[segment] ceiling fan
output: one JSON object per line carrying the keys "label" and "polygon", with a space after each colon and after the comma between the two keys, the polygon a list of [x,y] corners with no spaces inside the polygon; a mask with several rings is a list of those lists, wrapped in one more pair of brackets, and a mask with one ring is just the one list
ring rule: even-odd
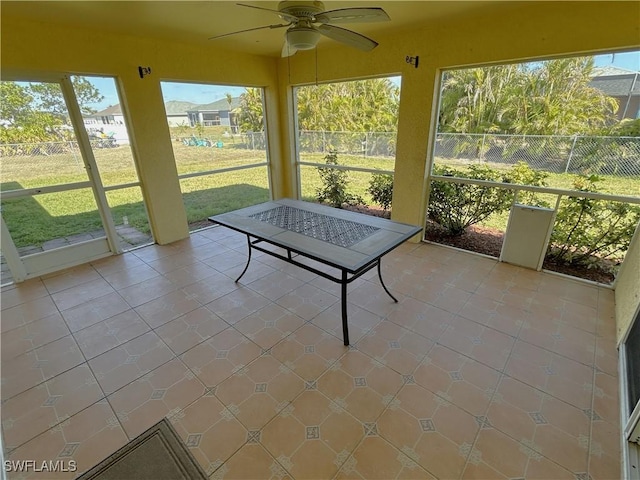
{"label": "ceiling fan", "polygon": [[347,8],[325,11],[325,5],[320,1],[304,1],[288,0],[279,2],[277,10],[239,3],[238,6],[262,10],[275,14],[288,23],[273,24],[210,37],[210,40],[246,32],[267,29],[287,28],[281,57],[291,56],[299,50],[308,50],[314,48],[322,35],[339,42],[368,52],[379,44],[371,39],[356,32],[333,25],[335,23],[357,23],[389,21],[389,17],[383,9],[378,7],[361,7]]}

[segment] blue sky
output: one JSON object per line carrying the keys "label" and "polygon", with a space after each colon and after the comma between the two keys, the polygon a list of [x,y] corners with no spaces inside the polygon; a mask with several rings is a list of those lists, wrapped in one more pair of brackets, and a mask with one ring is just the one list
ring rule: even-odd
{"label": "blue sky", "polygon": [[[217,85],[198,84],[167,82],[161,82],[162,90],[165,101],[176,100],[183,101],[187,101],[199,104],[210,103],[225,98],[228,92],[234,97],[238,96],[245,91],[244,87]],[[108,77],[87,77],[105,98],[98,104],[91,105],[94,109],[100,110],[119,103],[114,80]]]}
{"label": "blue sky", "polygon": [[600,67],[609,66],[614,66],[634,71],[640,71],[640,51],[635,51],[633,52],[628,52],[611,54],[599,55],[595,56],[595,64]]}
{"label": "blue sky", "polygon": [[[245,91],[245,87],[186,83],[162,82],[162,90],[165,101],[175,100],[182,101],[187,101],[199,104],[210,103],[225,98],[227,92],[236,97]],[[640,51],[595,55],[595,65],[601,67],[608,66],[614,66],[634,71],[640,71]],[[93,106],[96,110],[101,110],[109,106],[119,103],[116,92],[114,79],[110,78],[88,77],[105,98],[102,102]]]}
{"label": "blue sky", "polygon": [[247,90],[243,87],[216,85],[180,83],[166,82],[161,82],[164,101],[174,100],[187,101],[199,104],[204,104],[209,103],[226,98],[226,94],[229,93],[234,97],[239,96]]}

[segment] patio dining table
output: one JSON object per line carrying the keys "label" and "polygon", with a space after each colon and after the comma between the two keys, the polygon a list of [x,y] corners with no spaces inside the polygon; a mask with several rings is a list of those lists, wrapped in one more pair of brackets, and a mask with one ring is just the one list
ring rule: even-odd
{"label": "patio dining table", "polygon": [[[386,287],[382,278],[381,258],[407,240],[421,231],[421,227],[318,204],[290,199],[284,199],[268,202],[210,217],[210,221],[246,235],[248,247],[247,263],[235,282],[239,281],[248,269],[254,249],[314,273],[341,285],[341,310],[344,346],[349,344],[347,305],[347,285],[375,267],[384,291],[397,303],[397,300]],[[335,275],[300,260],[310,259],[338,270],[340,275]],[[263,244],[270,244],[283,250],[276,251],[265,248]]]}

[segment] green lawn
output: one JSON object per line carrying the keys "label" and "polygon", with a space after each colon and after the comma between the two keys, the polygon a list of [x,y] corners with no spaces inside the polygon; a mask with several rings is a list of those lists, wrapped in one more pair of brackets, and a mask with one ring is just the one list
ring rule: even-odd
{"label": "green lawn", "polygon": [[[47,240],[95,231],[102,228],[102,222],[97,210],[95,199],[90,188],[11,199],[2,199],[2,214],[17,248],[34,245],[40,246]],[[265,166],[207,176],[184,179],[180,182],[188,220],[192,222],[206,220],[208,216],[265,201],[269,198],[268,180]],[[76,152],[56,155],[25,157],[3,157],[1,191],[48,186],[87,181],[87,175]],[[264,151],[237,149],[237,143],[229,142],[222,148],[190,147],[178,142],[173,142],[178,174],[198,172],[263,162],[267,159]],[[115,224],[120,225],[126,222],[147,234],[150,230],[140,188],[131,187],[107,192],[107,198]],[[138,181],[129,146],[121,146],[113,149],[95,149],[94,153],[103,184],[109,186]]]}
{"label": "green lawn", "polygon": [[[2,214],[17,246],[40,245],[48,240],[96,230],[102,226],[92,194],[88,188],[66,192],[14,199],[2,199]],[[209,216],[267,200],[270,196],[265,166],[207,176],[182,179],[180,183],[189,222],[204,220]],[[77,153],[28,157],[2,157],[2,191],[86,181],[87,176]],[[173,140],[177,171],[183,174],[265,162],[265,151],[240,149],[240,137],[232,139],[225,138],[224,148],[185,146],[179,141]],[[95,156],[103,183],[108,186],[138,181],[129,147],[121,146],[113,149],[95,149]],[[127,216],[128,223],[145,232],[149,230],[140,187],[109,191],[107,196],[116,225],[122,224]],[[603,177],[601,192],[640,196],[640,178]],[[394,158],[375,158],[350,155],[339,155],[338,164],[382,170],[394,170]],[[300,170],[303,199],[314,200],[321,183],[316,167],[302,166]],[[349,171],[350,193],[361,195],[369,205],[373,203],[367,190],[371,177],[370,173]],[[551,174],[547,180],[549,186],[570,189],[573,175]],[[487,220],[486,226],[506,227],[506,214]],[[323,163],[323,154],[303,154],[302,161]]]}

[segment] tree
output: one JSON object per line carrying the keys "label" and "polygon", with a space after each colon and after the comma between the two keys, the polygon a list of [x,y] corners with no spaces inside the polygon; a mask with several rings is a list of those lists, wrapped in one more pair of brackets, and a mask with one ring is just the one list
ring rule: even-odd
{"label": "tree", "polygon": [[[28,85],[24,85],[14,82],[1,81],[0,86],[0,117],[2,124],[0,131],[0,141],[4,143],[23,143],[41,141],[55,141],[65,138],[65,133],[60,127],[69,122],[65,100],[60,85],[56,83],[32,83]],[[101,101],[104,97],[99,92],[86,78],[74,76],[71,81],[80,107],[83,114],[94,113],[95,109],[90,108],[89,104]]]}
{"label": "tree", "polygon": [[594,62],[593,57],[578,57],[543,62],[541,67],[526,71],[525,84],[521,94],[518,98],[519,102],[511,102],[507,111],[512,123],[511,130],[519,134],[566,135],[594,133],[616,121],[614,115],[618,107],[615,99],[607,96],[601,91],[588,85],[593,77]]}
{"label": "tree", "polygon": [[518,83],[517,77],[521,74],[519,65],[512,65],[456,70],[445,73],[441,98],[440,119],[440,131],[445,132],[474,133],[493,133],[500,132],[508,128],[504,115],[508,102],[513,101]]}
{"label": "tree", "polygon": [[298,114],[298,125],[300,130],[316,131],[387,132],[396,131],[399,105],[399,88],[387,78],[382,78],[298,87],[297,92]]}
{"label": "tree", "polygon": [[63,124],[62,119],[49,112],[44,112],[36,109],[35,100],[28,87],[13,82],[3,81],[0,84],[0,117],[1,121],[0,136],[0,143],[20,143],[60,139],[55,129]]}
{"label": "tree", "polygon": [[[388,79],[384,78],[297,87],[298,124],[299,130],[316,131],[384,132],[396,132],[399,106],[399,88]],[[234,112],[238,117],[238,123],[243,131],[264,131],[264,123],[261,90],[256,88],[249,88],[240,97],[240,105]]]}
{"label": "tree", "polygon": [[[29,88],[38,103],[38,107],[55,115],[59,115],[66,118],[67,114],[67,107],[61,90],[59,84],[55,83],[33,83]],[[83,115],[92,114],[97,111],[89,105],[101,102],[104,97],[86,77],[72,76],[71,80],[76,98],[81,111]]]}
{"label": "tree", "polygon": [[617,106],[615,100],[589,85],[593,75],[594,61],[592,57],[577,57],[530,64],[517,64],[469,69],[454,70],[446,73],[444,78],[440,112],[440,131],[466,133],[497,133],[539,135],[565,135],[594,133],[615,122],[614,116]]}
{"label": "tree", "polygon": [[237,114],[238,124],[242,131],[249,132],[247,131],[258,132],[264,130],[264,119],[262,97],[261,89],[257,88],[247,88],[245,92],[240,95],[240,104],[238,108],[233,111]]}
{"label": "tree", "polygon": [[29,94],[28,89],[14,82],[6,81],[0,82],[0,118],[9,125],[24,124],[26,119],[33,113],[32,103],[34,98]]}

